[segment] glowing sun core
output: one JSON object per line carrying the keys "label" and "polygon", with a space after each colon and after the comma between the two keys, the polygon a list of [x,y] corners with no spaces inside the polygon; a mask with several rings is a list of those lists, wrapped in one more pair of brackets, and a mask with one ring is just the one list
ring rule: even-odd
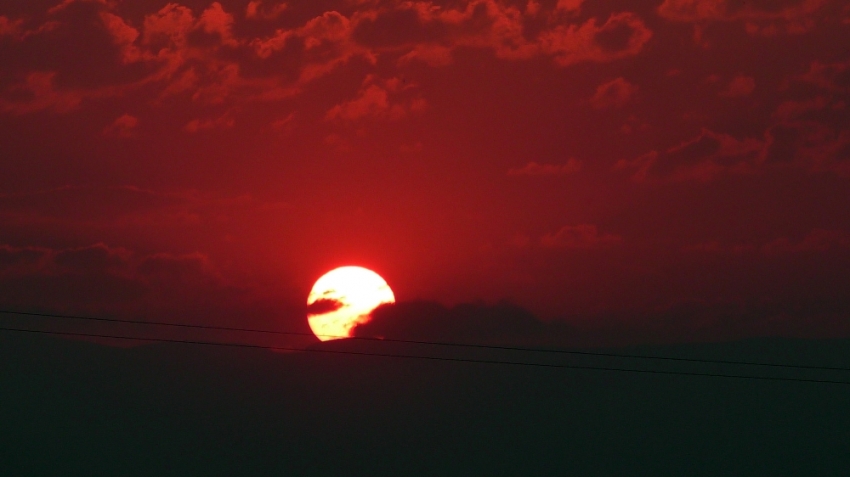
{"label": "glowing sun core", "polygon": [[323,341],[351,336],[351,331],[356,325],[369,321],[371,312],[378,306],[384,303],[393,303],[395,299],[392,291],[384,279],[374,272],[365,268],[353,266],[347,266],[331,270],[316,281],[308,297],[308,323],[314,334]]}

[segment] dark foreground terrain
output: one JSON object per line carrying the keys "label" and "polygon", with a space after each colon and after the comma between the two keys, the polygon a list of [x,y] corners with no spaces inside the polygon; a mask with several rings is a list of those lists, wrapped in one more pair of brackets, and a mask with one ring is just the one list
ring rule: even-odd
{"label": "dark foreground terrain", "polygon": [[[286,354],[220,347],[161,344],[125,349],[57,338],[6,332],[0,334],[0,475],[141,475],[366,475],[371,476],[526,475],[779,476],[845,476],[850,474],[850,385],[822,384],[458,363],[317,353]],[[633,349],[627,352],[850,367],[850,341],[752,340],[738,343]],[[655,363],[609,359],[550,358],[527,354],[479,355],[475,357],[705,372],[791,376],[850,381],[850,372],[816,372],[731,366]],[[381,343],[336,343],[326,349],[380,350]]]}

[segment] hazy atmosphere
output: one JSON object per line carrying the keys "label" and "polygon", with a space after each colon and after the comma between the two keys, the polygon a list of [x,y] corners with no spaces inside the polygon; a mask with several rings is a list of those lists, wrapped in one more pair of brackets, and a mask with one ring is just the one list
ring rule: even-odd
{"label": "hazy atmosphere", "polygon": [[[839,368],[818,371],[667,362],[678,373],[753,375],[850,382],[850,140],[850,6],[840,0],[437,0],[220,0],[6,0],[0,4],[0,329],[3,420],[0,445],[17,451],[10,475],[120,475],[206,474],[361,475],[626,475],[646,468],[661,475],[804,475],[800,461],[822,462],[810,475],[842,475],[848,467],[847,384],[790,383],[567,370],[558,366],[634,367],[623,361],[489,349],[414,348],[391,340],[628,353]],[[327,271],[350,264],[376,271],[392,291],[374,299],[384,305],[339,329],[365,339],[318,343],[306,316],[350,306],[341,299],[307,306],[312,285]],[[462,360],[549,363],[552,370],[466,362]],[[452,363],[358,354],[450,356]],[[161,447],[172,455],[149,467],[134,465]],[[239,343],[250,350],[191,345],[188,341]],[[327,460],[314,448],[327,445],[345,458]],[[87,456],[113,457],[91,468]]]}

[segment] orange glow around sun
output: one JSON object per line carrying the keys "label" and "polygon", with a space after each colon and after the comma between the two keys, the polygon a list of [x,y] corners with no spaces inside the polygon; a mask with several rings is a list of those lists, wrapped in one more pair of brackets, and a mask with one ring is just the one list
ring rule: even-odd
{"label": "orange glow around sun", "polygon": [[350,337],[351,330],[358,324],[369,321],[371,312],[378,306],[385,303],[394,303],[395,299],[394,294],[384,279],[374,272],[365,268],[353,266],[347,266],[331,270],[316,281],[308,297],[308,323],[314,334],[322,341]]}

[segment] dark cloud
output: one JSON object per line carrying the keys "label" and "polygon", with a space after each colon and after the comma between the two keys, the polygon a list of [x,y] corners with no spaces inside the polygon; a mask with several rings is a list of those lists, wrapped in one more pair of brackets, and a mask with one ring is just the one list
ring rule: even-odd
{"label": "dark cloud", "polygon": [[160,280],[164,282],[185,283],[190,284],[200,282],[214,282],[220,279],[212,268],[207,257],[199,253],[180,256],[159,253],[144,257],[138,265],[138,271],[141,276]]}
{"label": "dark cloud", "polygon": [[607,312],[561,318],[544,322],[529,311],[510,303],[486,304],[461,304],[450,307],[427,301],[403,302],[383,305],[373,311],[370,321],[355,327],[352,336],[390,340],[387,346],[394,347],[392,340],[405,340],[432,343],[473,344],[539,347],[587,347],[628,346],[650,343],[705,342],[734,340],[754,336],[803,336],[814,339],[850,335],[850,326],[845,319],[850,309],[850,302],[836,294],[813,300],[800,300],[796,295],[769,303],[708,303],[688,301],[666,306],[652,311],[620,313]]}
{"label": "dark cloud", "polygon": [[563,164],[539,164],[533,161],[520,168],[513,168],[508,171],[508,176],[532,176],[555,175],[563,175],[574,174],[580,171],[582,167],[582,163],[578,159],[570,158]]}
{"label": "dark cloud", "polygon": [[307,315],[316,315],[328,313],[335,311],[344,306],[342,302],[334,299],[321,298],[314,301],[307,306]]}
{"label": "dark cloud", "polygon": [[721,96],[736,98],[749,96],[755,90],[756,84],[754,78],[740,74],[731,80],[726,90],[720,93]]}
{"label": "dark cloud", "polygon": [[251,19],[274,20],[287,10],[288,6],[286,3],[282,2],[268,1],[264,2],[261,0],[251,0],[246,7],[245,14],[246,18]]}
{"label": "dark cloud", "polygon": [[432,20],[428,7],[424,4],[415,3],[401,4],[397,7],[375,12],[374,16],[365,16],[362,21],[358,22],[353,34],[356,41],[370,47],[395,47],[425,43],[439,43],[448,39],[449,26],[442,22]]}
{"label": "dark cloud", "polygon": [[658,8],[658,14],[668,20],[693,23],[714,22],[734,22],[742,24],[750,35],[774,36],[780,33],[791,34],[800,34],[812,29],[818,21],[822,21],[828,11],[826,7],[830,2],[823,0],[740,1],[730,0],[665,0]]}
{"label": "dark cloud", "polygon": [[[64,249],[0,246],[0,308],[23,311],[130,318],[135,320],[250,327],[274,329],[284,325],[290,332],[304,327],[301,322],[304,318],[302,308],[275,302],[274,297],[264,296],[225,277],[205,255],[198,253],[181,255],[164,253],[145,254],[119,247],[96,244],[85,247]],[[75,324],[77,330],[98,330],[97,323],[79,322]],[[153,332],[158,336],[173,336],[174,328],[140,330]]]}
{"label": "dark cloud", "polygon": [[638,90],[637,86],[633,85],[623,78],[619,77],[611,81],[602,84],[598,86],[595,93],[590,99],[591,104],[596,108],[621,107],[629,102]]}
{"label": "dark cloud", "polygon": [[465,304],[447,307],[435,302],[418,301],[382,305],[372,312],[370,321],[358,325],[353,329],[352,336],[451,343],[522,343],[541,344],[561,341],[565,343],[570,336],[571,328],[564,324],[545,324],[528,311],[508,303],[501,303],[493,305]]}
{"label": "dark cloud", "polygon": [[[492,0],[477,0],[446,6],[407,3],[376,6],[365,5],[350,14],[334,10],[316,11],[315,15],[294,28],[279,28],[267,36],[252,36],[239,22],[256,20],[277,21],[284,8],[256,2],[248,4],[245,18],[216,1],[201,9],[174,3],[132,18],[123,13],[125,9],[109,2],[72,2],[52,9],[37,34],[25,35],[21,21],[2,16],[2,35],[19,39],[6,64],[18,78],[0,99],[0,105],[7,112],[25,114],[47,110],[62,113],[78,108],[83,102],[134,95],[150,95],[153,87],[160,97],[187,95],[193,100],[210,104],[243,104],[247,100],[275,101],[297,95],[303,87],[357,59],[375,64],[379,55],[391,54],[405,61],[416,59],[432,65],[450,64],[453,50],[463,47],[490,49],[500,58],[520,60],[543,56],[554,57],[557,63],[564,66],[587,61],[609,62],[638,54],[652,34],[639,17],[630,12],[615,13],[601,23],[594,18],[580,25],[557,13],[565,8],[552,10],[546,27],[530,36],[525,33],[525,16],[518,8]],[[262,63],[280,63],[282,55],[288,58],[282,71]]]}
{"label": "dark cloud", "polygon": [[761,249],[763,253],[768,254],[802,253],[811,252],[825,252],[837,249],[850,249],[850,232],[831,230],[817,229],[812,231],[804,237],[799,242],[794,242],[786,238],[778,238],[764,245]]}
{"label": "dark cloud", "polygon": [[291,206],[281,202],[264,202],[248,195],[226,197],[204,194],[194,190],[170,191],[149,190],[134,186],[74,187],[69,186],[49,190],[0,196],[0,216],[9,222],[23,226],[72,229],[80,228],[137,229],[156,227],[163,231],[188,227],[211,226],[245,218],[257,214],[277,215]]}
{"label": "dark cloud", "polygon": [[72,271],[100,273],[107,272],[110,268],[115,269],[119,269],[126,266],[126,259],[130,252],[120,249],[112,250],[104,244],[97,244],[89,247],[75,249],[56,251],[52,260],[60,267]]}
{"label": "dark cloud", "polygon": [[0,272],[6,273],[10,268],[22,265],[31,266],[35,264],[41,259],[47,255],[47,251],[43,249],[33,248],[18,248],[5,245],[0,247]]}
{"label": "dark cloud", "polygon": [[850,61],[845,61],[825,63],[816,60],[812,61],[807,72],[796,77],[795,80],[801,82],[808,83],[820,89],[832,92],[842,92],[847,93],[850,89]]}
{"label": "dark cloud", "polygon": [[134,136],[139,123],[139,119],[129,114],[125,114],[115,119],[115,121],[104,129],[103,134],[107,136],[113,136],[123,138],[129,138]]}
{"label": "dark cloud", "polygon": [[0,213],[12,215],[24,213],[31,217],[86,221],[97,220],[113,221],[123,216],[142,214],[149,211],[177,206],[187,198],[177,195],[152,191],[130,186],[119,187],[65,187],[37,192],[0,196]]}
{"label": "dark cloud", "polygon": [[544,247],[553,248],[578,249],[588,249],[613,245],[621,243],[624,240],[620,236],[613,234],[599,232],[596,225],[588,224],[580,224],[573,226],[567,226],[561,227],[558,231],[544,235],[541,239],[541,243]]}
{"label": "dark cloud", "polygon": [[762,244],[745,244],[725,245],[714,241],[696,244],[684,248],[685,251],[694,252],[717,253],[759,253],[772,257],[790,254],[800,254],[811,253],[828,255],[832,252],[841,252],[850,248],[850,233],[839,230],[815,229],[796,240],[788,237],[779,237]]}
{"label": "dark cloud", "polygon": [[794,128],[780,126],[776,126],[768,131],[766,139],[765,161],[767,164],[784,163],[793,163],[797,158],[799,140],[800,142],[799,132]]}
{"label": "dark cloud", "polygon": [[392,78],[385,80],[369,76],[366,80],[355,98],[333,106],[325,116],[327,120],[343,120],[352,121],[364,118],[383,118],[393,120],[401,119],[409,114],[421,112],[427,108],[427,103],[423,98],[410,95],[409,90],[416,89],[416,85],[408,84],[398,78]]}
{"label": "dark cloud", "polygon": [[793,161],[798,166],[815,171],[828,171],[845,177],[850,173],[842,152],[850,142],[850,121],[845,113],[846,105],[850,95],[846,62],[823,63],[815,61],[810,64],[807,72],[793,76],[786,82],[789,97],[776,105],[773,115],[773,124],[766,134],[770,142],[768,159],[777,162]]}
{"label": "dark cloud", "polygon": [[541,35],[543,50],[553,55],[557,64],[564,66],[587,61],[600,62],[608,62],[637,55],[652,37],[653,33],[636,14],[628,12],[612,14],[600,27],[594,18],[579,26],[572,25],[568,27],[559,26]]}
{"label": "dark cloud", "polygon": [[674,182],[687,181],[696,181],[707,182],[728,174],[751,174],[760,168],[764,161],[765,149],[765,141],[755,138],[748,138],[740,140],[730,135],[718,133],[704,128],[699,136],[668,149],[662,153],[653,151],[631,160],[621,160],[615,165],[615,169],[633,171],[632,179],[639,182],[647,181],[651,182],[666,181]]}
{"label": "dark cloud", "polygon": [[226,113],[220,117],[209,119],[193,119],[184,126],[184,130],[190,133],[196,133],[200,131],[232,128],[235,123],[235,119],[230,114]]}
{"label": "dark cloud", "polygon": [[0,272],[0,301],[8,308],[29,310],[58,311],[97,312],[130,306],[144,295],[145,285],[133,279],[130,272],[131,264],[128,260],[128,252],[121,249],[111,249],[101,243],[88,247],[60,250],[4,247],[8,254],[17,257],[16,264]]}

